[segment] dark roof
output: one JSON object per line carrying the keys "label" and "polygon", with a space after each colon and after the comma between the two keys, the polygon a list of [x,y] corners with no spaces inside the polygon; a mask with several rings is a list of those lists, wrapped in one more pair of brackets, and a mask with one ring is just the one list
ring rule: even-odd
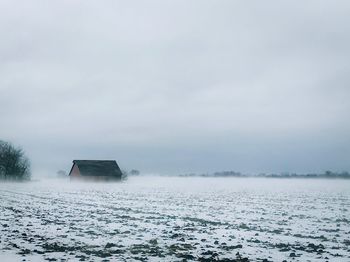
{"label": "dark roof", "polygon": [[73,164],[77,165],[82,176],[100,176],[117,177],[121,178],[122,177],[122,173],[116,161],[112,160],[73,160]]}

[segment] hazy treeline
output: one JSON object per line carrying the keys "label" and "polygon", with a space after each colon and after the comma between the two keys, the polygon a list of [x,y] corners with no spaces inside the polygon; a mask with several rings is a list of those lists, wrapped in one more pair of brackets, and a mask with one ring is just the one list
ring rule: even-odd
{"label": "hazy treeline", "polygon": [[305,173],[307,174],[301,173],[278,173],[280,174],[272,173],[268,174],[264,173],[256,174],[243,174],[239,172],[233,171],[220,171],[222,172],[206,173],[199,173],[201,174],[195,173],[181,174],[178,176],[185,177],[194,177],[192,176],[201,177],[255,177],[278,178],[341,178],[350,179],[350,173],[346,171],[342,172],[337,172],[327,171],[323,173]]}
{"label": "hazy treeline", "polygon": [[30,168],[30,161],[25,155],[24,150],[20,147],[15,147],[12,143],[0,140],[0,179],[5,180],[29,180],[31,175]]}
{"label": "hazy treeline", "polygon": [[128,176],[136,176],[140,175],[140,171],[135,169],[133,169],[129,171],[125,170],[123,170],[122,173]]}
{"label": "hazy treeline", "polygon": [[122,170],[122,179],[126,179],[131,176],[138,176],[140,175],[140,171],[135,169],[131,169],[133,170],[128,171],[130,170]]}

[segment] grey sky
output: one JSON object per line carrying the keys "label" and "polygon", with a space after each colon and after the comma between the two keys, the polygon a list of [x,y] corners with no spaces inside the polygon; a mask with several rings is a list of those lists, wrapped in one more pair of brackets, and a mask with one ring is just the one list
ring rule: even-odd
{"label": "grey sky", "polygon": [[193,171],[236,170],[246,172],[258,172],[350,170],[350,1],[344,1],[167,1],[26,1],[0,0],[0,138],[23,146],[32,160],[34,172],[55,172],[59,169],[69,169],[72,159],[116,159],[124,169],[137,168],[147,172],[170,173]]}

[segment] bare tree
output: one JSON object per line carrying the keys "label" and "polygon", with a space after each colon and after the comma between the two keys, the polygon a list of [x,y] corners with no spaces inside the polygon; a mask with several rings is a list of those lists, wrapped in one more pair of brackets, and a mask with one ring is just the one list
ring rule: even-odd
{"label": "bare tree", "polygon": [[26,180],[30,179],[30,163],[29,159],[25,155],[23,149],[19,147],[15,147],[15,146],[8,142],[2,141],[0,139],[0,178],[8,180]]}

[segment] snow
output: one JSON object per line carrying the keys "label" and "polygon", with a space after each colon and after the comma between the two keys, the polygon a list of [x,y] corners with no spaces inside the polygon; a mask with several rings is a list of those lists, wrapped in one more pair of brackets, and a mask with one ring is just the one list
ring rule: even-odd
{"label": "snow", "polygon": [[272,261],[350,261],[350,180],[302,179],[230,178],[185,178],[146,176],[133,178],[121,183],[80,183],[67,180],[45,179],[37,182],[21,183],[0,183],[0,261],[41,261],[45,259],[51,261],[63,261],[70,260],[93,261],[97,259],[136,261],[169,261],[196,260],[200,258],[216,259],[237,258],[237,253],[254,261],[265,259]]}

